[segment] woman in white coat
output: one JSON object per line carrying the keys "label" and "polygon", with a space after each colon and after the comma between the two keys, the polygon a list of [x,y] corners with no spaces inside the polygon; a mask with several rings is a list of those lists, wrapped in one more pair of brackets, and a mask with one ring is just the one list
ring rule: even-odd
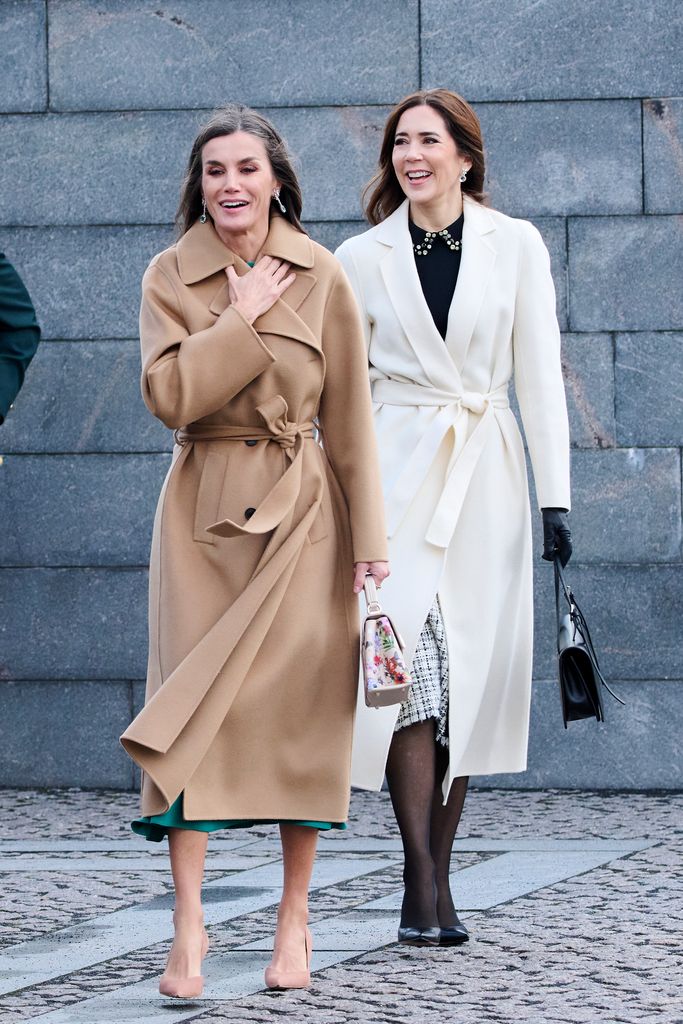
{"label": "woman in white coat", "polygon": [[512,219],[483,205],[484,153],[478,118],[466,101],[446,90],[428,90],[408,96],[389,114],[377,172],[366,191],[370,230],[345,242],[336,253],[350,277],[363,315],[382,468],[393,574],[384,586],[385,604],[405,639],[415,681],[411,698],[399,708],[369,709],[359,700],[351,781],[360,788],[380,789],[385,772],[403,841],[405,887],[398,941],[444,946],[466,941],[469,933],[458,917],[449,888],[450,855],[470,776],[525,770],[532,670],[532,567],[530,511],[523,442],[507,396],[513,374],[544,524],[544,558],[568,560],[572,549],[566,514],[570,506],[568,426],[560,360],[560,339],[548,253],[538,232],[529,222]]}

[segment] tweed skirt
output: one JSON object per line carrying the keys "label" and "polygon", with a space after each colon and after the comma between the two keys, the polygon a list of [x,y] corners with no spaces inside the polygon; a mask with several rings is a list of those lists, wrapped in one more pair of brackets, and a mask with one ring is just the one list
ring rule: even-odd
{"label": "tweed skirt", "polygon": [[409,697],[402,705],[394,731],[431,719],[436,719],[436,739],[443,747],[448,747],[448,716],[449,666],[447,640],[440,607],[437,596],[421,632],[416,649],[411,670],[413,683]]}

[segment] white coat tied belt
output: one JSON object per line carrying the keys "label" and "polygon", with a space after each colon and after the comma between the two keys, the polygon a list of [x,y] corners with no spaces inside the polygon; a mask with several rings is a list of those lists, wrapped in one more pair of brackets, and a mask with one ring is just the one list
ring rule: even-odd
{"label": "white coat tied belt", "polygon": [[373,399],[376,403],[405,406],[437,406],[440,410],[409,456],[387,499],[389,537],[395,533],[420,489],[447,435],[453,430],[455,442],[460,430],[468,431],[470,414],[480,419],[463,445],[456,444],[446,474],[442,491],[425,535],[426,542],[447,549],[455,530],[469,484],[495,422],[495,409],[509,409],[507,382],[489,393],[465,392],[458,394],[388,378],[375,381],[373,385]]}

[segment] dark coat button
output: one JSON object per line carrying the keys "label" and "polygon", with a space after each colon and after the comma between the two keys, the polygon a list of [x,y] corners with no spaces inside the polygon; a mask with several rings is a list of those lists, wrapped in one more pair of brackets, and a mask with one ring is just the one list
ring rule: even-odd
{"label": "dark coat button", "polygon": [[248,446],[254,446],[258,443],[256,439],[252,439],[250,440],[246,440],[245,443]]}
{"label": "dark coat button", "polygon": [[244,514],[246,519],[248,520],[252,517],[256,510],[255,508],[251,507],[250,507],[246,509]]}

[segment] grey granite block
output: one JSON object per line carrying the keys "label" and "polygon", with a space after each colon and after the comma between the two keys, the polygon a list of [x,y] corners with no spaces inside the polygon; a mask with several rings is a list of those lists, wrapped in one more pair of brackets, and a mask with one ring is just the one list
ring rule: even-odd
{"label": "grey granite block", "polygon": [[538,218],[534,217],[533,222],[541,234],[549,252],[551,268],[556,295],[556,307],[559,325],[562,330],[566,330],[567,324],[567,258],[566,223],[563,218],[542,217]]}
{"label": "grey granite block", "polygon": [[[681,483],[680,454],[677,449],[631,449],[595,450],[573,450],[571,458],[571,476],[572,506],[570,521],[574,549],[572,571],[575,563],[598,565],[643,564],[678,561],[681,555]],[[542,517],[539,512],[530,460],[527,454],[530,494],[534,559],[539,558],[543,548]],[[536,565],[536,570],[543,577],[544,567]]]}
{"label": "grey granite block", "polygon": [[283,110],[267,109],[263,112],[271,118],[284,137],[294,158],[303,193],[303,215],[308,221],[353,220],[361,217],[361,190],[375,172],[388,107],[354,107],[303,108]]}
{"label": "grey granite block", "polygon": [[680,755],[680,707],[683,700],[683,680],[642,682],[614,681],[614,689],[627,704],[622,707],[603,691],[605,722],[599,724],[593,719],[569,723],[566,731],[563,726],[558,682],[554,677],[534,683],[530,726],[528,771],[521,773],[472,778],[476,786],[524,789],[557,788],[600,789],[682,789],[683,773]]}
{"label": "grey granite block", "polygon": [[681,554],[681,487],[680,454],[679,449],[646,449],[632,448],[593,452],[578,451],[572,452],[572,506],[571,525],[576,556],[581,562],[620,563],[654,563],[680,560]]}
{"label": "grey granite block", "polygon": [[606,218],[571,218],[569,222],[569,252],[570,328],[575,331],[626,330],[676,330],[683,324],[683,244],[683,217],[662,216]]}
{"label": "grey granite block", "polygon": [[[145,680],[137,680],[132,682],[133,707],[131,719],[137,715],[143,707],[145,702],[145,692],[146,684]],[[131,762],[133,770],[133,789],[140,790],[142,781],[141,770],[137,764]]]}
{"label": "grey granite block", "polygon": [[530,216],[580,214],[640,213],[642,208],[641,125],[640,104],[636,101],[556,102],[478,105],[476,109],[481,121],[487,161],[487,185],[494,206],[513,216]]}
{"label": "grey granite block", "polygon": [[33,300],[44,337],[65,339],[86,338],[137,338],[141,277],[150,259],[174,240],[171,228],[151,227],[70,227],[36,228],[0,228],[0,247],[21,274]]}
{"label": "grey granite block", "polygon": [[614,404],[615,398],[613,341],[609,334],[568,334],[563,336],[562,363],[572,445],[579,448],[600,448],[613,447],[616,442],[616,434]]}
{"label": "grey granite block", "polygon": [[140,569],[51,569],[29,568],[25,569],[0,569],[0,679],[135,679],[144,676],[147,656],[147,571]]}
{"label": "grey granite block", "polygon": [[264,0],[247,6],[237,0],[177,0],[162,6],[155,0],[108,0],[106,6],[96,0],[52,0],[50,7],[50,46],[51,102],[54,109],[112,109],[210,107],[231,100],[253,105],[328,104],[390,102],[418,86],[418,0],[377,0],[371,5],[359,0],[334,5],[323,0]]}
{"label": "grey granite block", "polygon": [[146,685],[145,680],[134,680],[132,684],[132,714],[137,715],[145,704],[145,689]]}
{"label": "grey granite block", "polygon": [[353,221],[305,222],[304,226],[314,240],[333,252],[348,238],[358,235],[369,229],[369,224],[363,220]]}
{"label": "grey granite block", "polygon": [[[5,154],[4,170],[7,186],[0,198],[0,223],[36,225],[81,224],[170,224],[173,220],[179,199],[181,182],[193,141],[209,110],[71,114],[0,118],[0,147]],[[302,185],[305,216],[311,220],[342,220],[360,218],[360,191],[375,171],[387,108],[379,107],[264,109],[287,142]],[[83,175],[83,152],[94,152],[107,174]],[[50,165],[50,188],[45,187],[45,166]]]}
{"label": "grey granite block", "polygon": [[[588,622],[603,670],[608,679],[654,680],[683,678],[680,638],[680,610],[683,605],[683,576],[678,565],[581,565],[571,561],[567,569],[568,577]],[[552,566],[537,559],[535,563],[535,596],[536,618],[534,673],[535,678],[553,678],[555,669],[556,633]]]}
{"label": "grey granite block", "polygon": [[3,711],[0,719],[1,775],[0,782],[3,786],[32,787],[57,786],[93,788],[132,788],[134,767],[117,740],[131,719],[130,683],[126,681],[94,681],[68,682],[27,680],[0,682],[0,699]]}
{"label": "grey granite block", "polygon": [[498,0],[423,0],[421,10],[423,80],[425,87],[443,86],[461,93],[470,100],[513,100],[622,97],[681,94],[680,32],[683,21],[683,10],[678,0],[662,0],[644,5],[640,0],[604,0],[600,5],[587,0],[545,0],[533,3],[503,3]]}
{"label": "grey granite block", "polygon": [[681,412],[681,397],[683,393],[683,333],[617,334],[615,371],[617,394],[616,412],[618,442],[624,445],[683,445],[683,416]]}
{"label": "grey granite block", "polygon": [[672,99],[651,99],[643,102],[643,135],[645,210],[654,213],[683,213],[683,98]]}
{"label": "grey granite block", "polygon": [[[0,147],[4,153],[3,172],[6,187],[0,194],[0,223],[13,225],[106,224],[169,224],[174,220],[182,180],[193,140],[207,112],[174,111],[174,112],[59,114],[0,117]],[[106,173],[84,173],[84,153],[89,154]],[[46,188],[45,169],[50,168],[49,184]]]}
{"label": "grey granite block", "polygon": [[140,393],[140,346],[136,340],[78,342],[42,342],[28,370],[24,385],[0,430],[0,452],[169,452],[172,447],[172,433],[147,410]]}
{"label": "grey granite block", "polygon": [[154,513],[164,477],[171,462],[167,455],[15,455],[4,457],[0,473],[0,566],[146,566],[148,562]]}
{"label": "grey granite block", "polygon": [[[2,41],[2,59],[0,63],[0,111],[34,111],[45,110],[47,103],[46,9],[45,0],[4,0],[0,7],[0,37]],[[7,158],[7,151],[3,148],[3,159]]]}

